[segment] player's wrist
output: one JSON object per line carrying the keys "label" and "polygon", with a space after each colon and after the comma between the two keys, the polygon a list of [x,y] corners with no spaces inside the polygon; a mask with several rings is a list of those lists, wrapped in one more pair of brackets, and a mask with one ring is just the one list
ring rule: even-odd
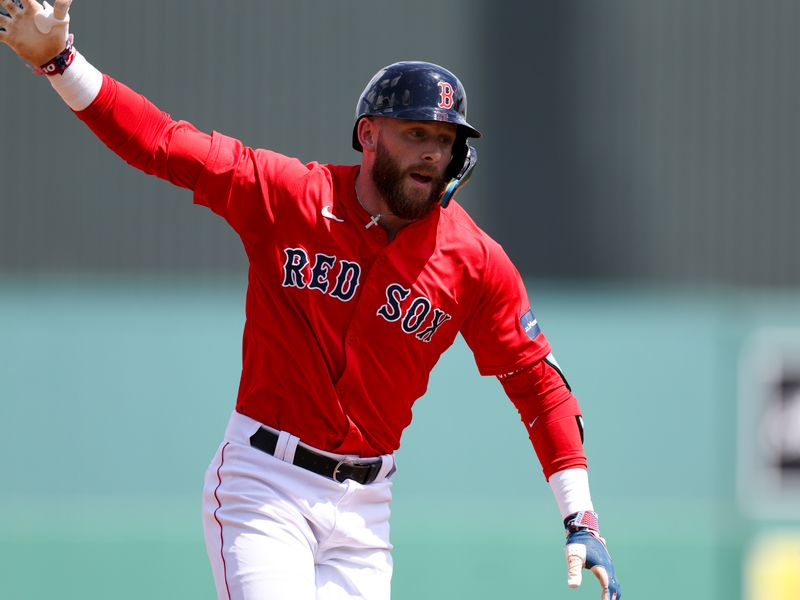
{"label": "player's wrist", "polygon": [[559,509],[562,519],[580,511],[594,511],[591,496],[587,470],[583,468],[569,468],[557,472],[551,475],[548,481]]}
{"label": "player's wrist", "polygon": [[103,81],[103,74],[87,61],[81,53],[75,50],[71,64],[62,73],[48,77],[50,84],[72,110],[81,111],[87,108],[99,94]]}
{"label": "player's wrist", "polygon": [[568,535],[582,531],[588,531],[599,535],[599,518],[595,511],[579,511],[567,516],[564,520],[564,526]]}
{"label": "player's wrist", "polygon": [[45,75],[51,77],[57,75],[62,75],[70,66],[74,61],[76,54],[76,50],[73,44],[74,37],[71,33],[67,39],[65,48],[58,54],[40,66],[32,68],[34,73],[40,75]]}

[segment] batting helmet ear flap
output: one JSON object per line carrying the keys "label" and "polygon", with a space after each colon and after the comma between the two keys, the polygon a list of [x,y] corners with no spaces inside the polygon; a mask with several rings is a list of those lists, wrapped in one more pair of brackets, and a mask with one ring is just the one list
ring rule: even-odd
{"label": "batting helmet ear flap", "polygon": [[463,128],[457,126],[456,137],[453,144],[451,160],[444,174],[450,178],[454,178],[458,176],[462,169],[468,154],[467,136]]}
{"label": "batting helmet ear flap", "polygon": [[[448,183],[440,199],[440,204],[442,208],[446,208],[450,201],[461,187],[467,183],[472,174],[477,163],[477,150],[465,143],[464,148],[466,156],[462,163],[460,170]],[[456,160],[452,160],[451,165],[452,166]]]}

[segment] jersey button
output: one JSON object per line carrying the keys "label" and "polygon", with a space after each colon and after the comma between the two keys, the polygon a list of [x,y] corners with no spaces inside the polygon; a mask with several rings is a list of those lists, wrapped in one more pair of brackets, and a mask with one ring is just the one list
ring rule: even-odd
{"label": "jersey button", "polygon": [[347,340],[346,344],[352,348],[356,348],[358,345],[358,338],[353,336],[347,339]]}

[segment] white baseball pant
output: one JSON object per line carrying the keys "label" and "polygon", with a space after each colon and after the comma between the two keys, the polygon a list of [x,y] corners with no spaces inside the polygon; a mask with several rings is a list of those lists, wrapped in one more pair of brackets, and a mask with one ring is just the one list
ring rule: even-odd
{"label": "white baseball pant", "polygon": [[275,457],[250,446],[250,437],[262,424],[234,411],[223,440],[206,472],[203,503],[203,519],[206,545],[215,581],[218,598],[226,600],[342,600],[346,599],[389,600],[392,565],[389,525],[392,482],[387,478],[394,466],[393,456],[381,457],[382,465],[375,482],[364,485],[348,479],[341,483],[291,464],[299,439],[285,432],[280,432]]}

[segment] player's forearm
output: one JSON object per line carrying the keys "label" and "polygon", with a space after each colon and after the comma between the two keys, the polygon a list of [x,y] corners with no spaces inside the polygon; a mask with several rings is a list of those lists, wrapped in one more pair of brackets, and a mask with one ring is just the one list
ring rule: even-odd
{"label": "player's forearm", "polygon": [[210,136],[198,131],[188,123],[175,121],[167,114],[161,111],[144,97],[110,77],[102,74],[78,53],[72,64],[63,73],[49,78],[54,88],[76,114],[109,148],[134,167],[183,187],[193,188],[199,176],[211,145]]}
{"label": "player's forearm", "polygon": [[516,407],[525,426],[546,478],[549,479],[553,473],[567,469],[576,468],[586,469],[587,464],[583,447],[581,413],[577,400],[567,386],[560,372],[546,361],[542,360],[526,369],[501,379],[504,390]]}
{"label": "player's forearm", "polygon": [[562,517],[564,518],[579,511],[594,510],[591,496],[587,470],[580,468],[572,468],[559,471],[551,475],[549,483]]}

